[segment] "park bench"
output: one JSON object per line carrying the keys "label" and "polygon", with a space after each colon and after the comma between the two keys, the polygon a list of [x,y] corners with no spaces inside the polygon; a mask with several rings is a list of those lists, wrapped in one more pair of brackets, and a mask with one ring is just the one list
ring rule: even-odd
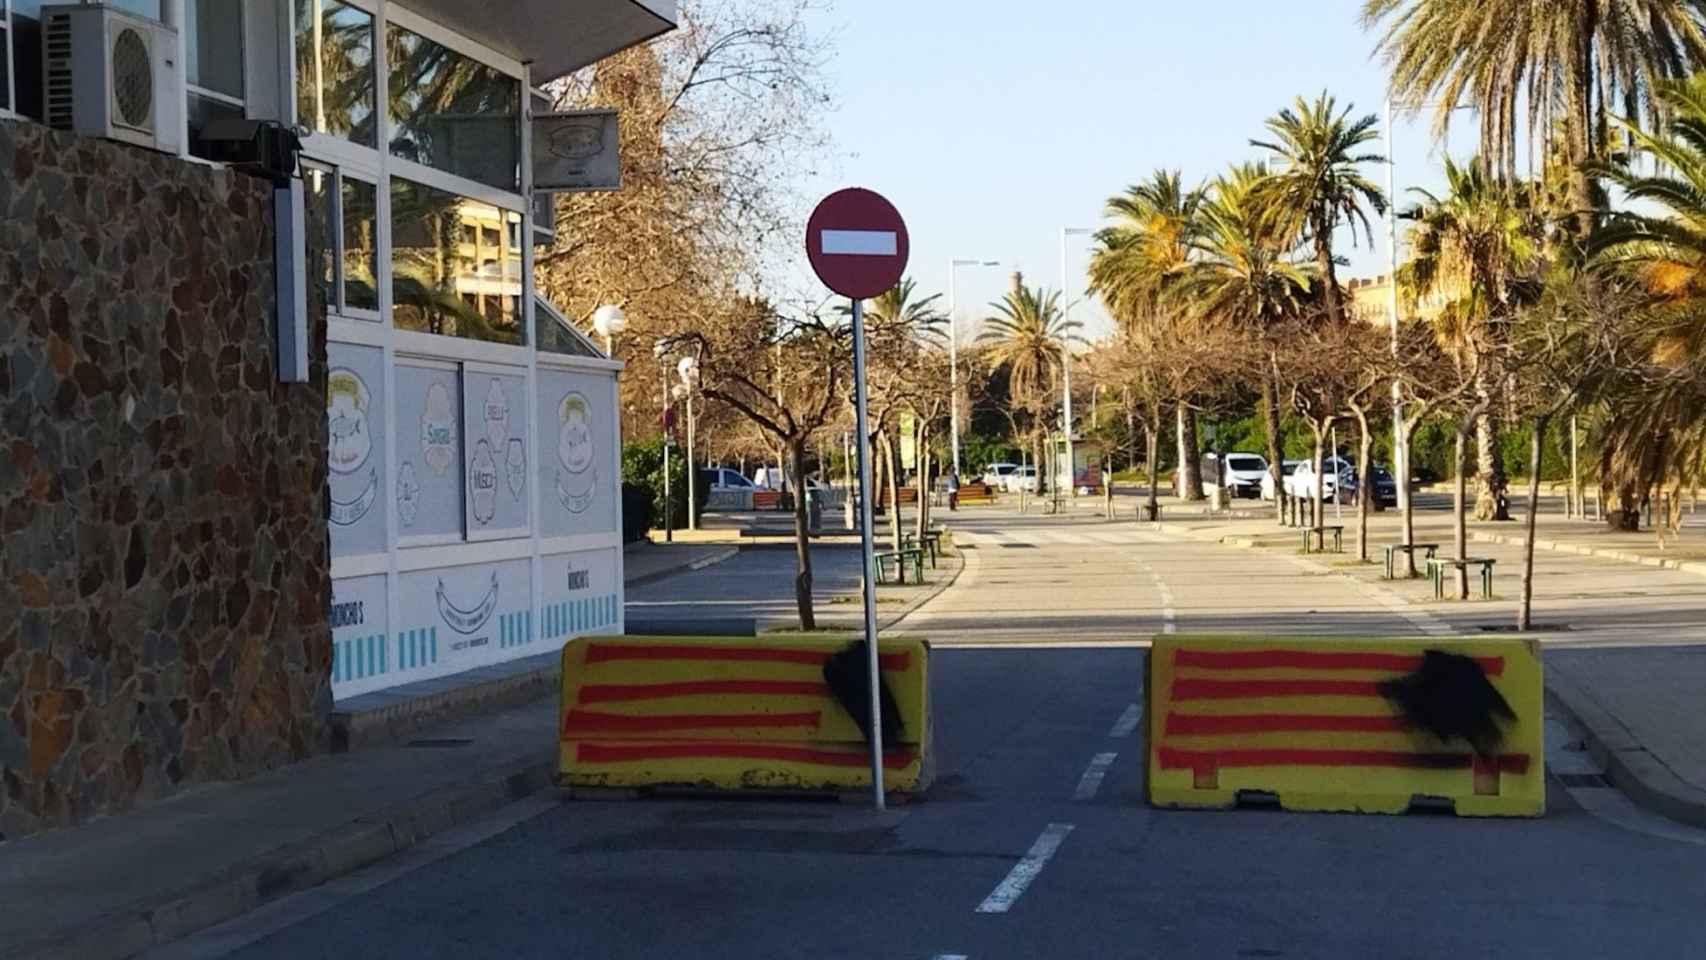
{"label": "park bench", "polygon": [[781,509],[782,495],[780,491],[761,491],[754,491],[752,495],[753,510],[758,511],[769,511]]}
{"label": "park bench", "polygon": [[1342,553],[1342,536],[1344,527],[1340,525],[1319,525],[1302,530],[1302,547],[1305,552],[1310,552],[1312,534],[1315,541],[1314,552],[1326,552],[1325,539],[1328,532],[1332,534],[1334,553]]}
{"label": "park bench", "polygon": [[918,535],[908,533],[903,536],[903,545],[908,548],[918,548],[927,551],[932,569],[936,569],[940,546],[940,542],[944,531],[937,529],[926,530],[921,539]]}
{"label": "park bench", "polygon": [[1155,504],[1141,503],[1136,508],[1138,520],[1143,521],[1159,522],[1162,518],[1162,505],[1158,502]]}
{"label": "park bench", "polygon": [[957,498],[960,505],[965,505],[969,503],[985,504],[994,502],[994,493],[988,484],[980,482],[963,483],[959,489]]}
{"label": "park bench", "polygon": [[1427,561],[1428,571],[1433,583],[1436,599],[1443,598],[1445,574],[1446,569],[1462,569],[1467,573],[1471,567],[1479,567],[1483,599],[1491,599],[1493,595],[1492,590],[1493,567],[1496,561],[1491,558],[1451,558],[1429,557]]}
{"label": "park bench", "polygon": [[1395,579],[1395,557],[1400,554],[1407,554],[1413,557],[1417,551],[1424,551],[1425,559],[1433,559],[1437,554],[1439,543],[1415,543],[1413,544],[1386,544],[1382,546],[1385,556],[1385,579],[1390,580]]}
{"label": "park bench", "polygon": [[922,564],[924,551],[916,546],[895,551],[880,552],[875,554],[875,561],[878,584],[887,584],[887,568],[892,564],[895,568],[897,584],[906,584],[905,569],[909,564],[914,568],[916,582],[923,583]]}

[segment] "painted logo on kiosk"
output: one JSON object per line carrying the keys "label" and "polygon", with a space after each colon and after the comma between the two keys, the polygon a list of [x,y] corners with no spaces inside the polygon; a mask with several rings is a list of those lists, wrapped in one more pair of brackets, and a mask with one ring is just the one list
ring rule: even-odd
{"label": "painted logo on kiosk", "polygon": [[556,472],[556,488],[558,499],[567,511],[574,514],[584,513],[591,504],[597,485],[595,462],[596,452],[591,425],[591,407],[585,396],[578,392],[570,392],[564,396],[558,407],[559,425],[558,461],[560,465]]}
{"label": "painted logo on kiosk", "polygon": [[423,462],[436,474],[443,476],[455,460],[456,426],[448,388],[442,382],[434,382],[427,388],[421,418],[421,445]]}
{"label": "painted logo on kiosk", "polygon": [[469,466],[469,494],[472,513],[475,520],[482,525],[490,523],[495,514],[498,479],[497,463],[492,454],[492,448],[485,438],[478,440]]}
{"label": "painted logo on kiosk", "polygon": [[498,572],[492,571],[487,593],[471,607],[461,607],[450,599],[442,577],[438,580],[436,594],[437,606],[442,619],[452,630],[465,635],[478,631],[489,621],[497,606],[499,590]]}
{"label": "painted logo on kiosk", "polygon": [[[376,466],[368,466],[373,449],[369,419],[371,396],[365,381],[354,371],[346,368],[335,368],[329,372],[327,394],[328,442],[331,495],[330,521],[335,525],[348,526],[357,523],[368,513],[376,499],[378,486]],[[352,476],[359,478],[354,483],[341,479]],[[362,477],[363,466],[368,467]]]}

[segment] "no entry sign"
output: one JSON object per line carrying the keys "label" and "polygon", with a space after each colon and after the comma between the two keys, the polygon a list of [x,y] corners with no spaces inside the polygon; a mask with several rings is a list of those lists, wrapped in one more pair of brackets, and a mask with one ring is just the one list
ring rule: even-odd
{"label": "no entry sign", "polygon": [[856,300],[875,297],[899,283],[908,261],[909,241],[905,224],[895,207],[879,194],[859,187],[837,191],[820,202],[807,224],[807,255],[816,274],[830,290]]}

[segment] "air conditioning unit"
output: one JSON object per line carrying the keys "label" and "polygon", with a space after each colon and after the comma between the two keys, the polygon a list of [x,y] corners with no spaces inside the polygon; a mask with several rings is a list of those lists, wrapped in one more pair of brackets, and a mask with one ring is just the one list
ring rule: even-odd
{"label": "air conditioning unit", "polygon": [[87,136],[106,138],[171,153],[179,152],[183,98],[176,31],[162,23],[101,4],[42,6],[41,12],[44,82],[44,115],[49,126]]}

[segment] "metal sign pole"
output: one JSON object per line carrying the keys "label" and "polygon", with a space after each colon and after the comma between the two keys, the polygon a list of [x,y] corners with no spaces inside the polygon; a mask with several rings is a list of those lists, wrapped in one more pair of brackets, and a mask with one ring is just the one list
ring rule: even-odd
{"label": "metal sign pole", "polygon": [[874,588],[875,580],[872,503],[870,493],[872,485],[871,468],[868,455],[867,390],[862,300],[854,298],[852,302],[857,443],[859,476],[864,628],[868,656],[870,739],[874,807],[881,811],[885,807],[879,666]]}

